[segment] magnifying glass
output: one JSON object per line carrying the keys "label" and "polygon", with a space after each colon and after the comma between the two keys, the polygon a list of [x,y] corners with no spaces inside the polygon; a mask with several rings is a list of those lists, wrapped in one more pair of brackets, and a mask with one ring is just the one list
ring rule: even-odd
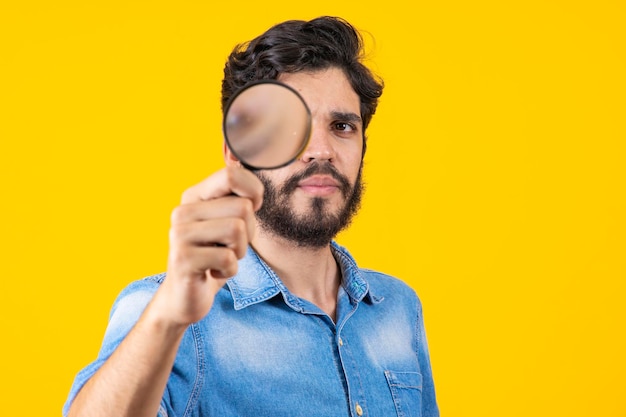
{"label": "magnifying glass", "polygon": [[275,80],[261,80],[248,85],[233,95],[226,106],[223,122],[223,132],[228,147],[245,168],[254,170],[279,168],[293,162],[306,149],[311,133],[311,113],[304,100],[297,91],[287,85]]}

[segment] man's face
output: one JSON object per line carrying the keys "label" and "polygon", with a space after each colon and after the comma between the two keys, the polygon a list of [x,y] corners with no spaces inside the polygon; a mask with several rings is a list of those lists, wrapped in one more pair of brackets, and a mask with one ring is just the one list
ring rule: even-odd
{"label": "man's face", "polygon": [[341,69],[331,68],[323,71],[283,74],[277,79],[299,91],[312,112],[312,132],[309,144],[299,159],[284,168],[256,172],[265,186],[264,204],[257,214],[261,228],[268,232],[284,238],[301,247],[324,247],[341,230],[348,225],[359,207],[362,190],[361,174],[363,143],[363,136],[359,99]]}

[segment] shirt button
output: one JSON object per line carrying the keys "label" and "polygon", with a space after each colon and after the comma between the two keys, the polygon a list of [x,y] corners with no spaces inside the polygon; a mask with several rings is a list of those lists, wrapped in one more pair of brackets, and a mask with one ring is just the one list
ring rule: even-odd
{"label": "shirt button", "polygon": [[343,341],[340,337],[339,339],[339,345],[342,346],[343,346]]}
{"label": "shirt button", "polygon": [[355,408],[355,410],[358,416],[362,416],[363,414],[363,410],[360,404],[356,403]]}

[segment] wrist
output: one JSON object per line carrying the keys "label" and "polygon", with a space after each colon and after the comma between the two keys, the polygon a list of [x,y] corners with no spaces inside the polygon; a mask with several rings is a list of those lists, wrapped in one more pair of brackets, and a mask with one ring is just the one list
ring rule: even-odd
{"label": "wrist", "polygon": [[182,335],[186,330],[190,323],[180,321],[176,320],[168,307],[170,303],[161,296],[160,295],[158,290],[153,299],[144,312],[142,322],[153,332],[174,338],[182,337]]}

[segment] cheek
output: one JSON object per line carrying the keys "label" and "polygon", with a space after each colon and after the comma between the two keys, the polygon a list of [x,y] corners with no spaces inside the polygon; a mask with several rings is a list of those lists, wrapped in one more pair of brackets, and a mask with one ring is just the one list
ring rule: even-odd
{"label": "cheek", "polygon": [[346,156],[345,160],[345,171],[344,171],[349,178],[353,184],[357,177],[362,165],[362,148],[359,148],[359,152],[353,152]]}

